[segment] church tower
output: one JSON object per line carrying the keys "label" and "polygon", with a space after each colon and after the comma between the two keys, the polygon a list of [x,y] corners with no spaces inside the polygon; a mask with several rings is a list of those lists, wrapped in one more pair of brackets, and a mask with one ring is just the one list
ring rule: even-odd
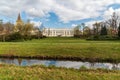
{"label": "church tower", "polygon": [[19,12],[18,17],[16,21],[16,26],[18,24],[22,25],[23,23],[22,19],[21,18],[20,14]]}
{"label": "church tower", "polygon": [[23,27],[24,23],[21,18],[20,14],[19,12],[18,17],[16,21],[15,27],[14,28],[15,33],[16,32],[20,31]]}

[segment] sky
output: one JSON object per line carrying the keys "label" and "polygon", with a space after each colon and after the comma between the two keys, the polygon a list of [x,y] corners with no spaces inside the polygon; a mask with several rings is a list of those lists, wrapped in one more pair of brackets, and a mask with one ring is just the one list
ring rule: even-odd
{"label": "sky", "polygon": [[77,25],[83,23],[84,23],[89,26],[92,26],[90,25],[96,22],[103,21],[109,19],[113,12],[120,14],[120,0],[1,0],[0,3],[0,19],[4,20],[2,21],[4,22],[8,22],[15,23],[16,19],[17,19],[18,13],[20,13],[22,18],[22,20],[26,22],[28,19],[36,26],[40,26],[41,24],[48,28],[72,28]]}

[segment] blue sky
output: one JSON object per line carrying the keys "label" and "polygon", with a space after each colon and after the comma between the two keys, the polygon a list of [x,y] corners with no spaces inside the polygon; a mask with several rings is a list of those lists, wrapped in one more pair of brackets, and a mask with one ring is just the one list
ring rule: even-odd
{"label": "blue sky", "polygon": [[[8,22],[15,23],[18,14],[20,11],[22,19],[26,22],[29,18],[36,26],[40,26],[42,23],[45,27],[52,28],[70,28],[77,25],[81,23],[87,23],[85,24],[91,27],[91,24],[95,23],[97,20],[97,22],[106,20],[107,19],[111,16],[113,12],[118,12],[116,13],[120,14],[120,0],[34,0],[23,0],[25,1],[17,0],[11,0],[13,1],[7,0],[3,0],[5,1],[0,1],[0,6],[1,4],[0,11],[0,18],[1,20],[2,18],[3,22]],[[89,3],[87,2],[89,1]]]}

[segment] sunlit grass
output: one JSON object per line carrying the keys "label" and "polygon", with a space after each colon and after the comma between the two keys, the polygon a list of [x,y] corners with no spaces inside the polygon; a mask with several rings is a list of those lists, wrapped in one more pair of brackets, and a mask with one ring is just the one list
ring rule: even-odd
{"label": "sunlit grass", "polygon": [[119,80],[120,78],[120,71],[116,71],[104,70],[101,69],[93,70],[82,69],[78,70],[73,69],[61,68],[57,68],[53,66],[49,67],[41,66],[31,66],[21,67],[10,65],[2,65],[1,63],[0,68],[0,79],[3,80]]}
{"label": "sunlit grass", "polygon": [[83,39],[73,38],[44,38],[46,39],[34,40],[22,42],[0,42],[0,55],[7,55],[24,56],[46,56],[69,57],[75,57],[84,58],[97,59],[95,58],[100,59],[109,59],[114,60],[118,62],[120,62],[120,41],[87,41]]}

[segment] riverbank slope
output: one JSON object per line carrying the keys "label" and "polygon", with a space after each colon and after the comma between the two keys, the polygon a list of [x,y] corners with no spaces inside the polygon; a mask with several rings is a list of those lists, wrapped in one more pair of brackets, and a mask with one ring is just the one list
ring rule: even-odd
{"label": "riverbank slope", "polygon": [[48,67],[42,66],[29,66],[21,67],[12,65],[8,65],[0,64],[0,79],[3,80],[120,80],[120,71],[118,71],[112,70],[114,71],[108,70],[104,70],[100,69],[94,70],[81,69],[77,70],[75,69],[59,68],[52,66]]}

